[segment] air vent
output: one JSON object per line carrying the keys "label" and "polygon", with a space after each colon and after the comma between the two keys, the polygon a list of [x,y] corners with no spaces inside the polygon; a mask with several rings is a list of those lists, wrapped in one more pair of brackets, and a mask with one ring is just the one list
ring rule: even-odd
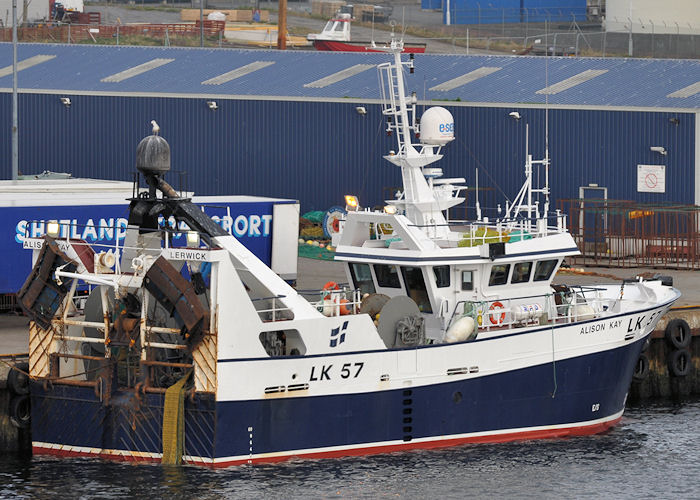
{"label": "air vent", "polygon": [[280,393],[285,391],[285,386],[273,386],[269,387],[266,387],[264,391],[266,395],[267,394]]}
{"label": "air vent", "polygon": [[467,367],[462,367],[458,368],[452,368],[447,370],[447,374],[448,376],[453,375],[465,374],[469,373],[469,368]]}

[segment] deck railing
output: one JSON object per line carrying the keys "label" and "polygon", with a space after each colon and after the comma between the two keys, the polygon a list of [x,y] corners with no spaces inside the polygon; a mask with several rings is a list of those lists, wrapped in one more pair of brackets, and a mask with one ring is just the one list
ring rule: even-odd
{"label": "deck railing", "polygon": [[608,296],[604,297],[601,293],[605,289],[582,286],[572,286],[548,294],[479,301],[459,301],[445,324],[445,331],[460,318],[466,316],[472,317],[479,332],[499,331],[536,325],[548,325],[575,322],[604,317],[619,311],[619,303],[622,298],[622,287],[620,297],[616,298]]}

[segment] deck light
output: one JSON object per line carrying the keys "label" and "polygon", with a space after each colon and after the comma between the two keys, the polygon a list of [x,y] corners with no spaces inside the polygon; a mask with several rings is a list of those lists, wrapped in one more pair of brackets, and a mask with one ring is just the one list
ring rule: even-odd
{"label": "deck light", "polygon": [[357,196],[351,195],[345,195],[346,209],[346,211],[357,211],[359,208],[359,202]]}
{"label": "deck light", "polygon": [[200,236],[198,232],[194,231],[188,231],[186,236],[187,242],[187,246],[191,248],[198,248],[200,245]]}
{"label": "deck light", "polygon": [[384,206],[384,212],[387,214],[392,214],[390,215],[396,214],[397,211],[397,207],[394,205],[388,205]]}
{"label": "deck light", "polygon": [[52,220],[47,222],[47,229],[46,231],[47,235],[53,238],[57,238],[59,236],[60,230],[60,225],[57,220]]}

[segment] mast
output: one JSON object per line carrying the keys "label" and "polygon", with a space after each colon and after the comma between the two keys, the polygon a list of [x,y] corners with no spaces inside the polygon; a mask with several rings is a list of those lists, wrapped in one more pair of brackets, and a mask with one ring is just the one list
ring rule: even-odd
{"label": "mast", "polygon": [[403,209],[409,219],[431,237],[444,238],[450,233],[443,210],[462,202],[463,198],[451,197],[438,199],[423,170],[428,165],[442,158],[440,145],[412,144],[411,133],[419,133],[419,127],[416,121],[416,109],[417,99],[414,93],[408,98],[404,78],[405,66],[413,73],[413,53],[407,62],[402,61],[403,41],[398,39],[392,34],[390,46],[380,48],[393,55],[393,62],[381,64],[378,68],[382,98],[383,113],[387,118],[387,134],[396,133],[397,151],[383,157],[401,169],[404,191],[402,200],[387,200],[387,202]]}

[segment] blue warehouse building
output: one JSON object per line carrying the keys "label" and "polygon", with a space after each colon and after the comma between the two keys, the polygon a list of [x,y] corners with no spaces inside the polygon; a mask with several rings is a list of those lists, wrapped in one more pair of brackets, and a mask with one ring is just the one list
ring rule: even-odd
{"label": "blue warehouse building", "polygon": [[506,23],[557,22],[585,21],[587,17],[587,0],[445,0],[422,0],[421,5],[423,9],[443,9],[443,21],[448,24],[495,24]]}
{"label": "blue warehouse building", "polygon": [[[136,144],[151,131],[150,121],[156,119],[172,149],[171,183],[204,195],[245,194],[300,199],[303,211],[341,204],[344,194],[357,194],[364,206],[378,205],[400,184],[400,171],[381,157],[397,146],[386,134],[375,65],[389,60],[386,54],[336,53],[325,52],[23,44],[19,45],[19,153],[21,173],[69,172],[75,177],[131,180],[134,169]],[[417,92],[419,109],[439,104],[454,114],[456,139],[444,149],[443,169],[447,177],[465,177],[472,188],[478,167],[480,188],[487,189],[481,204],[502,203],[505,197],[513,198],[521,184],[525,150],[525,126],[529,126],[530,150],[536,158],[543,157],[547,127],[552,165],[551,186],[554,199],[578,198],[580,187],[594,184],[607,189],[608,199],[697,204],[700,197],[700,62],[688,60],[601,59],[511,56],[425,55],[416,55],[414,73],[407,75],[409,89]],[[11,177],[11,130],[12,46],[0,43],[0,112],[5,120],[0,147],[0,177]],[[663,190],[641,190],[638,178],[639,165],[664,166]],[[515,110],[523,117],[516,122],[508,114]]]}

